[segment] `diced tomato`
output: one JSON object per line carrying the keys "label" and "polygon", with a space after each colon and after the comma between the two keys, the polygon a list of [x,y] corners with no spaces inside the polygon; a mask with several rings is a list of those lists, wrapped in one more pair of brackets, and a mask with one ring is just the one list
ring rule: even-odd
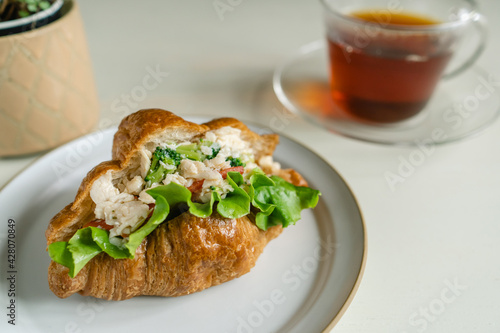
{"label": "diced tomato", "polygon": [[189,190],[193,193],[195,193],[201,191],[202,188],[205,180],[204,179],[202,180],[198,180],[193,182],[193,184],[187,189]]}
{"label": "diced tomato", "polygon": [[84,224],[84,228],[87,227],[99,227],[103,229],[108,231],[112,229],[114,227],[111,225],[106,224],[105,220],[100,219],[96,219],[96,220],[91,221],[85,225]]}
{"label": "diced tomato", "polygon": [[241,174],[245,173],[244,172],[244,167],[242,166],[235,166],[237,167],[232,167],[221,170],[218,172],[222,175],[223,179],[226,179],[227,177],[227,173],[230,172],[238,172]]}
{"label": "diced tomato", "polygon": [[150,219],[153,214],[155,206],[155,204],[153,203],[149,204],[148,203],[148,208],[149,206],[150,211],[145,221],[146,222]]}

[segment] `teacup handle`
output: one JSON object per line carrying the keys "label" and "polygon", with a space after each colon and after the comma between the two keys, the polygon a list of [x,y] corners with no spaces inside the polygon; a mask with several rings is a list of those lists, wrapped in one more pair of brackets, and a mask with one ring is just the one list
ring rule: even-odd
{"label": "teacup handle", "polygon": [[467,69],[476,62],[476,61],[483,52],[485,48],[486,44],[487,36],[487,22],[485,17],[479,13],[475,13],[472,21],[473,26],[477,31],[479,35],[480,39],[478,44],[474,52],[458,67],[454,69],[447,73],[443,74],[442,78],[447,79],[451,78],[461,73]]}

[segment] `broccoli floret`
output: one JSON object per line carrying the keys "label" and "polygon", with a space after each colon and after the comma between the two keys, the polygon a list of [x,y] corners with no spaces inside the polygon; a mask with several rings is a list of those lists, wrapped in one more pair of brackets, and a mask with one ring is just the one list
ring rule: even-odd
{"label": "broccoli floret", "polygon": [[[154,183],[159,183],[165,178],[166,174],[173,173],[178,165],[179,165],[182,158],[180,154],[174,150],[169,148],[165,148],[157,147],[153,154],[150,168],[144,180],[147,182],[147,187],[150,187]],[[164,165],[170,165],[174,167],[167,169]]]}
{"label": "broccoli floret", "polygon": [[193,144],[182,145],[180,146],[176,149],[177,153],[178,153],[185,156],[186,158],[197,161],[202,161],[205,155],[202,154],[197,144],[193,143]]}
{"label": "broccoli floret", "polygon": [[229,161],[232,168],[233,167],[242,166],[246,166],[246,164],[242,162],[240,158],[235,158],[230,156],[230,157],[227,158],[226,161]]}
{"label": "broccoli floret", "polygon": [[206,146],[210,148],[211,148],[212,152],[210,155],[206,155],[206,159],[210,160],[216,157],[221,149],[221,147],[219,143],[215,142],[215,143],[211,141],[207,140],[200,139],[200,142],[202,146]]}
{"label": "broccoli floret", "polygon": [[220,151],[220,144],[216,143],[218,142],[207,141],[206,140],[201,143],[204,144],[206,143],[206,145],[212,149],[212,154],[208,155],[207,156],[207,160],[212,160],[210,159],[215,158]]}
{"label": "broccoli floret", "polygon": [[182,158],[180,154],[176,151],[172,149],[168,148],[160,148],[158,147],[155,152],[155,153],[162,162],[166,164],[171,164],[177,166],[179,165]]}

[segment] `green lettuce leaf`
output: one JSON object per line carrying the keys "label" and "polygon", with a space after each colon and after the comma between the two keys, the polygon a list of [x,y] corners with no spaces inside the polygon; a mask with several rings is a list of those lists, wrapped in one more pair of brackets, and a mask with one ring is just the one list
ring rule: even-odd
{"label": "green lettuce leaf", "polygon": [[49,255],[54,261],[69,268],[69,274],[72,278],[76,276],[81,269],[94,257],[101,252],[105,252],[112,257],[116,259],[133,258],[133,255],[128,248],[120,248],[110,243],[109,238],[109,232],[105,230],[95,227],[87,227],[77,231],[68,242],[55,242],[49,245],[48,249]]}
{"label": "green lettuce leaf", "polygon": [[233,187],[233,191],[228,193],[224,199],[216,191],[212,191],[211,200],[206,203],[198,203],[191,200],[192,194],[188,189],[175,183],[171,183],[153,188],[147,191],[155,200],[156,204],[152,214],[145,224],[131,234],[126,242],[121,247],[110,243],[108,231],[95,227],[88,227],[78,230],[68,242],[55,242],[49,245],[48,250],[50,257],[56,262],[69,268],[69,275],[73,278],[95,256],[103,252],[116,259],[134,258],[135,252],[145,238],[167,219],[172,207],[182,204],[186,204],[190,213],[203,218],[212,215],[214,205],[221,216],[228,218],[239,218],[250,213],[251,206],[255,207],[258,211],[256,215],[256,225],[263,230],[275,225],[287,226],[294,223],[300,219],[301,210],[316,206],[319,198],[320,192],[307,187],[297,187],[277,176],[267,177],[262,170],[255,168],[249,178],[249,184],[245,183],[243,176],[237,172],[228,172],[227,181]]}
{"label": "green lettuce leaf", "polygon": [[238,218],[242,217],[246,215],[250,212],[250,208],[251,198],[247,192],[239,186],[244,186],[244,180],[242,175],[238,172],[228,172],[226,178],[231,186],[233,187],[233,191],[226,194],[226,198],[222,199],[218,196],[219,202],[217,205],[217,210],[221,216],[228,218]]}
{"label": "green lettuce leaf", "polygon": [[149,235],[159,225],[166,219],[170,211],[170,206],[168,202],[162,196],[155,193],[151,193],[147,192],[155,199],[155,207],[152,215],[148,221],[136,231],[130,234],[128,242],[125,245],[129,252],[130,256],[129,258],[133,258],[137,249],[147,235]]}
{"label": "green lettuce leaf", "polygon": [[[212,197],[211,201],[207,203],[196,203],[191,200],[192,193],[185,187],[172,182],[167,185],[158,186],[147,191],[155,200],[157,202],[162,199],[166,202],[168,208],[165,208],[169,211],[170,207],[174,207],[182,203],[186,203],[189,208],[189,212],[196,216],[201,217],[206,217],[212,215],[212,209],[214,198]],[[156,205],[155,208],[156,211]]]}
{"label": "green lettuce leaf", "polygon": [[105,230],[95,227],[88,227],[78,230],[68,242],[55,242],[49,245],[48,249],[49,255],[54,261],[69,268],[69,274],[72,278],[76,276],[81,269],[94,257],[99,253],[104,252],[116,259],[134,258],[135,252],[145,237],[151,233],[155,228],[165,220],[168,215],[170,208],[167,202],[163,196],[157,196],[154,192],[152,195],[156,201],[156,205],[153,214],[146,224],[142,226],[129,236],[129,240],[123,247],[119,247],[111,243],[109,239],[109,232]]}
{"label": "green lettuce leaf", "polygon": [[311,188],[296,186],[277,176],[268,177],[259,172],[255,172],[250,179],[253,194],[252,205],[260,210],[256,215],[256,224],[260,229],[265,230],[272,226],[279,225],[286,227],[297,222],[301,217],[301,210],[315,207],[319,199],[320,192]]}

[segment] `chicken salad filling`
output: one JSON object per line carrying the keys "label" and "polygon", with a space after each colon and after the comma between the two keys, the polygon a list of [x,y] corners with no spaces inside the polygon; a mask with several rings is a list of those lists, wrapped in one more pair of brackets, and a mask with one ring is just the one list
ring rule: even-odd
{"label": "chicken salad filling", "polygon": [[276,174],[281,168],[280,164],[273,161],[272,156],[265,156],[256,161],[252,150],[248,142],[241,139],[241,130],[230,127],[223,127],[218,129],[206,132],[202,137],[195,140],[177,143],[171,142],[160,145],[153,151],[143,149],[140,153],[140,166],[131,174],[130,178],[125,178],[120,182],[114,185],[111,171],[97,179],[92,186],[90,194],[96,206],[94,211],[95,219],[91,226],[96,226],[109,231],[110,241],[116,245],[120,245],[132,233],[140,227],[150,214],[156,201],[147,191],[158,186],[174,183],[187,188],[192,194],[192,200],[201,203],[210,203],[214,191],[222,199],[235,190],[227,178],[228,172],[239,172],[246,183],[255,168],[261,168],[268,174]]}

